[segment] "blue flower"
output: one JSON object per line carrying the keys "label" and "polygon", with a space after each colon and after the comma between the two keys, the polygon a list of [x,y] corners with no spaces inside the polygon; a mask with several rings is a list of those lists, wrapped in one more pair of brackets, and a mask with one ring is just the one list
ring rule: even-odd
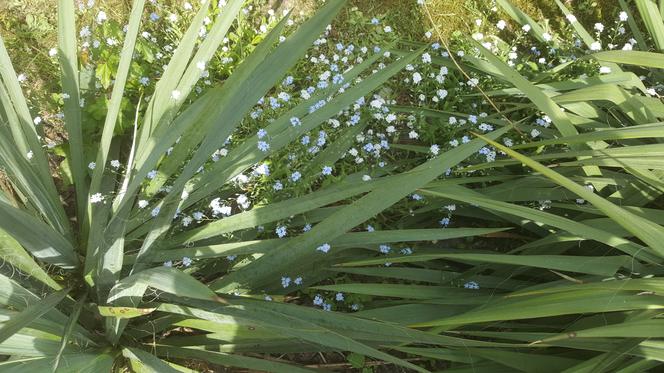
{"label": "blue flower", "polygon": [[310,141],[310,137],[307,135],[306,135],[301,138],[301,144],[306,145],[308,145]]}
{"label": "blue flower", "polygon": [[339,74],[338,74],[334,76],[332,82],[333,80],[333,84],[341,84],[344,80],[344,79],[343,75]]}
{"label": "blue flower", "polygon": [[464,284],[464,288],[468,289],[472,289],[476,290],[480,289],[479,284],[473,281],[471,281]]}
{"label": "blue flower", "polygon": [[293,84],[294,79],[293,76],[288,76],[283,80],[282,85],[283,85],[287,86]]}
{"label": "blue flower", "polygon": [[320,246],[316,248],[316,250],[324,253],[328,253],[331,248],[331,246],[327,243],[325,243]]}
{"label": "blue flower", "polygon": [[260,151],[265,152],[269,150],[270,146],[267,142],[263,141],[258,141],[257,146]]}

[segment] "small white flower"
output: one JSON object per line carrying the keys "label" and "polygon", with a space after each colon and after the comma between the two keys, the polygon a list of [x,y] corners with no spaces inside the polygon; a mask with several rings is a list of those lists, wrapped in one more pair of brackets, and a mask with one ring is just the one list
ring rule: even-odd
{"label": "small white flower", "polygon": [[522,30],[527,33],[528,32],[531,30],[531,26],[528,24],[526,24],[522,26]]}
{"label": "small white flower", "polygon": [[362,176],[362,180],[366,182],[370,181],[372,179],[370,175],[366,175],[366,174]]}
{"label": "small white flower", "polygon": [[251,204],[251,202],[248,197],[244,194],[240,194],[236,199],[236,203],[243,209],[245,209],[245,210],[249,208]]}
{"label": "small white flower", "polygon": [[119,160],[112,160],[111,159],[110,164],[113,168],[117,168],[116,169],[120,167],[120,163]]}
{"label": "small white flower", "polygon": [[57,55],[58,54],[58,50],[55,48],[51,48],[48,53],[50,57],[53,57]]}
{"label": "small white flower", "polygon": [[507,24],[506,21],[500,19],[496,25],[497,28],[501,30],[504,30]]}
{"label": "small white flower", "polygon": [[533,138],[537,137],[542,133],[537,129],[532,129],[530,134]]}
{"label": "small white flower", "polygon": [[189,267],[192,263],[192,259],[188,257],[184,256],[182,260],[182,264],[186,267]]}
{"label": "small white flower", "polygon": [[627,21],[628,17],[627,13],[625,11],[621,11],[619,14],[619,18],[621,22]]}
{"label": "small white flower", "polygon": [[552,40],[552,35],[547,32],[546,32],[542,34],[543,39],[547,42]]}
{"label": "small white flower", "polygon": [[566,15],[567,20],[571,23],[577,22],[577,18],[572,14],[567,14],[569,15]]}
{"label": "small white flower", "polygon": [[320,246],[316,248],[316,250],[324,253],[328,253],[330,251],[331,247],[328,243],[325,243]]}
{"label": "small white flower", "polygon": [[422,56],[422,62],[427,64],[432,62],[431,55],[428,53],[424,53]]}
{"label": "small white flower", "polygon": [[173,90],[171,93],[171,98],[175,100],[178,100],[181,96],[181,92],[178,90]]}
{"label": "small white flower", "polygon": [[42,123],[42,118],[39,116],[38,116],[33,119],[33,123],[36,125],[40,125],[38,124]]}
{"label": "small white flower", "polygon": [[594,25],[594,29],[601,33],[604,29],[604,25],[601,23],[595,23]]}
{"label": "small white flower", "polygon": [[603,74],[607,74],[611,73],[611,68],[607,66],[601,66],[599,70],[600,73]]}
{"label": "small white flower", "polygon": [[144,200],[139,200],[138,203],[138,207],[142,209],[148,206],[148,201]]}
{"label": "small white flower", "polygon": [[98,24],[102,24],[103,22],[107,20],[107,16],[105,12],[103,11],[99,11],[96,17],[96,21]]}
{"label": "small white flower", "polygon": [[429,151],[435,156],[439,154],[440,149],[439,145],[435,144],[433,144],[432,146],[431,144]]}
{"label": "small white flower", "polygon": [[155,170],[151,170],[149,173],[148,171],[147,178],[151,180],[155,178],[157,175],[157,171]]}
{"label": "small white flower", "polygon": [[413,83],[415,84],[419,84],[421,82],[422,78],[421,74],[419,72],[415,72],[412,77],[413,79]]}
{"label": "small white flower", "polygon": [[196,67],[200,70],[205,70],[206,65],[204,61],[199,61],[198,63],[197,61]]}
{"label": "small white flower", "polygon": [[602,49],[601,43],[597,41],[594,42],[590,44],[590,50],[594,51],[598,51]]}
{"label": "small white flower", "polygon": [[94,204],[96,203],[103,202],[104,198],[101,193],[96,193],[90,196],[90,203]]}

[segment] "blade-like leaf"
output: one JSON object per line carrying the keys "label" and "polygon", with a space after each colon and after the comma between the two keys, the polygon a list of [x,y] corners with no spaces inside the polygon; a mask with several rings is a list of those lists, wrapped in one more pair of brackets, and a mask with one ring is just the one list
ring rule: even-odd
{"label": "blade-like leaf", "polygon": [[29,306],[20,313],[3,324],[0,328],[0,344],[6,340],[26,326],[52,309],[60,303],[66,296],[70,289],[63,289],[53,293],[38,303]]}

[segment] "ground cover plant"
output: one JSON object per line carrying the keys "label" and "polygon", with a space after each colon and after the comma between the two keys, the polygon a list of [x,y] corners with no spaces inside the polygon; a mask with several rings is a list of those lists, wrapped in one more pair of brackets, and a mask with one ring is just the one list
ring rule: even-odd
{"label": "ground cover plant", "polygon": [[332,0],[288,11],[287,6],[260,1],[166,2],[135,0],[125,17],[93,2],[58,1],[57,46],[48,52],[58,92],[23,95],[32,78],[9,58],[11,51],[0,42],[0,162],[3,188],[0,194],[0,246],[4,263],[0,277],[0,337],[1,371],[219,371],[223,369],[284,372],[329,369],[372,371],[643,371],[657,368],[664,359],[662,333],[663,182],[661,77],[664,30],[660,6],[651,0],[619,1],[604,20],[585,28],[568,5],[556,0],[557,22],[537,22],[508,0],[476,5],[476,17],[464,32],[444,33],[435,2],[414,1],[409,11],[421,17],[422,34],[418,39],[413,27],[401,34],[395,15],[366,13],[371,5]]}

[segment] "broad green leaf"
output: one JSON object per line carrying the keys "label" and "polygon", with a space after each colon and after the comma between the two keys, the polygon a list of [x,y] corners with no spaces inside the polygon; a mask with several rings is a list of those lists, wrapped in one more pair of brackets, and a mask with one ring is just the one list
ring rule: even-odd
{"label": "broad green leaf", "polygon": [[153,312],[156,308],[143,308],[121,307],[97,306],[98,309],[101,316],[109,317],[122,318],[133,318],[147,315]]}
{"label": "broad green leaf", "polygon": [[310,287],[314,289],[328,291],[343,292],[388,297],[393,297],[411,299],[428,299],[447,298],[462,299],[462,304],[480,304],[486,302],[488,293],[483,291],[479,292],[452,286],[430,286],[403,284],[362,283],[361,283],[316,286]]}
{"label": "broad green leaf", "polygon": [[633,65],[643,67],[649,67],[661,69],[664,68],[664,54],[651,52],[637,51],[624,51],[605,51],[592,54],[591,57],[599,61],[610,62],[620,64]]}
{"label": "broad green leaf", "polygon": [[58,7],[58,57],[60,62],[61,78],[64,93],[68,94],[69,98],[65,100],[64,115],[69,145],[69,161],[76,191],[76,204],[79,217],[84,217],[88,201],[87,169],[84,157],[84,142],[82,129],[81,116],[79,82],[78,53],[76,34],[76,20],[74,0],[59,0]]}
{"label": "broad green leaf", "polygon": [[[10,235],[35,257],[45,262],[57,265],[64,268],[75,268],[79,265],[77,256],[74,248],[71,243],[52,228],[26,212],[12,206],[0,198],[0,216],[13,217],[10,219],[0,219],[0,228]],[[39,232],[38,236],[34,232]]]}
{"label": "broad green leaf", "polygon": [[138,362],[138,366],[132,367],[140,373],[178,373],[181,371],[174,368],[163,360],[158,358],[152,354],[143,350],[136,348],[127,347],[122,350],[123,356],[131,360]]}
{"label": "broad green leaf", "polygon": [[611,256],[597,257],[593,256],[531,255],[518,255],[484,254],[469,253],[467,254],[417,254],[404,256],[365,260],[341,264],[345,266],[358,266],[391,263],[408,263],[428,261],[438,259],[446,259],[463,262],[481,262],[541,268],[606,276],[613,276],[619,268],[628,266],[632,259],[627,256]]}
{"label": "broad green leaf", "polygon": [[19,243],[5,232],[0,230],[0,258],[22,272],[34,278],[55,290],[60,290],[62,287],[49,276],[41,267],[26,251]]}
{"label": "broad green leaf", "polygon": [[[97,353],[71,353],[63,355],[61,360],[62,362],[60,368],[56,371],[59,373],[90,373],[111,372],[115,359],[115,355],[104,352],[99,352]],[[4,372],[13,373],[26,373],[45,372],[52,368],[53,361],[51,357],[38,357],[36,358],[23,358],[16,360],[11,360],[0,363],[0,370]]]}
{"label": "broad green leaf", "polygon": [[654,1],[650,0],[635,0],[635,2],[644,25],[645,25],[647,30],[654,42],[656,48],[660,51],[664,51],[664,24],[658,8]]}
{"label": "broad green leaf", "polygon": [[413,325],[415,327],[440,326],[444,328],[449,328],[461,325],[507,320],[529,319],[573,314],[594,313],[647,309],[653,310],[658,309],[664,309],[664,301],[653,295],[640,295],[623,292],[594,290],[596,291],[577,291],[548,294],[537,296],[499,299],[479,307],[466,313],[437,320]]}
{"label": "broad green leaf", "polygon": [[642,320],[602,326],[588,329],[571,331],[557,336],[544,339],[540,343],[547,343],[558,340],[577,338],[604,338],[608,337],[613,338],[661,338],[664,325],[664,319],[652,319],[650,320]]}
{"label": "broad green leaf", "polygon": [[219,298],[205,285],[195,279],[191,276],[177,269],[169,267],[155,267],[138,272],[122,279],[112,288],[108,298],[108,302],[113,302],[126,297],[141,297],[149,287],[182,297],[210,300],[215,300]]}
{"label": "broad green leaf", "polygon": [[38,303],[33,304],[27,307],[17,315],[6,322],[0,327],[0,344],[6,340],[26,326],[43,315],[48,312],[60,303],[66,296],[70,289],[62,289],[51,294]]}
{"label": "broad green leaf", "polygon": [[158,346],[156,348],[157,355],[187,359],[198,359],[223,366],[243,368],[258,371],[281,373],[299,373],[312,372],[313,370],[298,367],[298,366],[284,363],[279,361],[262,359],[246,356],[206,350],[199,348],[184,348],[168,346]]}
{"label": "broad green leaf", "polygon": [[55,373],[57,372],[61,362],[63,354],[68,345],[70,339],[75,329],[82,310],[85,304],[87,296],[87,290],[80,298],[76,303],[70,315],[61,338],[61,343],[60,348],[54,362],[52,371]]}

